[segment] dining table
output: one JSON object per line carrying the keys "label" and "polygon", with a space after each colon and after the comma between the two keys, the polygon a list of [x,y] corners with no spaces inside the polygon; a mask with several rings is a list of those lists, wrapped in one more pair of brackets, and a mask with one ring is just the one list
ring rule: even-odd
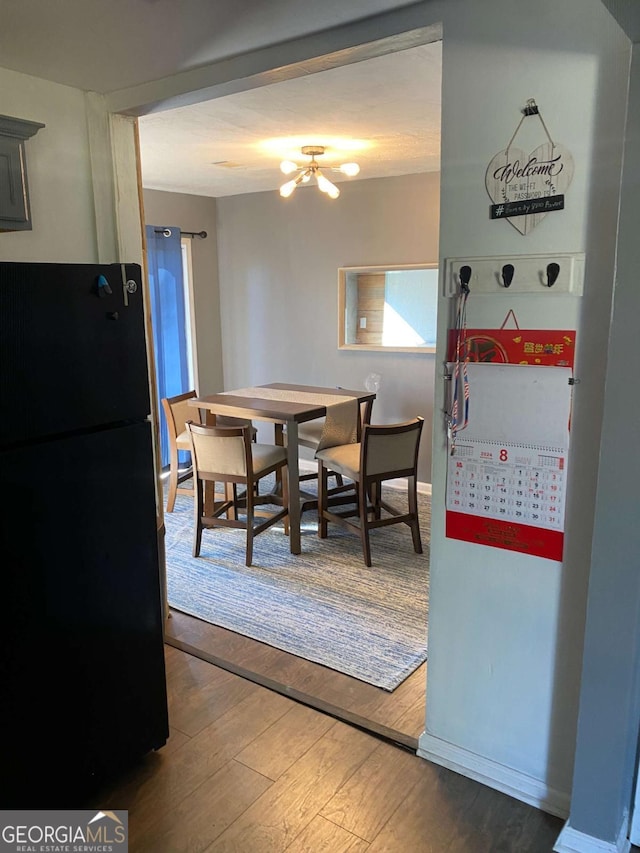
{"label": "dining table", "polygon": [[[286,438],[289,496],[289,527],[290,551],[294,554],[301,554],[301,506],[302,496],[300,491],[298,429],[300,424],[324,417],[329,421],[332,412],[344,411],[344,403],[351,402],[371,406],[377,394],[363,390],[352,390],[339,387],[323,387],[276,382],[268,384],[195,397],[188,404],[213,416],[210,420],[213,424],[217,415],[274,423],[274,443],[284,445],[284,430],[286,426]],[[359,440],[360,417],[356,417],[357,435],[347,440]]]}

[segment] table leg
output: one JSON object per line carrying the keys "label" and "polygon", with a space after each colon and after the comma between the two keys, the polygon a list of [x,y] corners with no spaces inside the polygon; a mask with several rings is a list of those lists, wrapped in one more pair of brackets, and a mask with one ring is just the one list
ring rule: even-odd
{"label": "table leg", "polygon": [[[285,506],[285,497],[288,505],[288,484],[283,483],[283,476],[289,476],[283,474],[282,469],[275,473],[276,482],[275,491],[282,500],[282,505]],[[277,446],[285,447],[284,432],[284,428],[282,423],[274,423],[274,439]],[[285,535],[289,538],[290,532],[290,519],[288,514],[283,521]]]}
{"label": "table leg", "polygon": [[294,421],[287,421],[287,447],[289,494],[290,552],[296,554],[301,554],[301,537],[300,533],[301,519],[299,476],[298,441],[298,424]]}

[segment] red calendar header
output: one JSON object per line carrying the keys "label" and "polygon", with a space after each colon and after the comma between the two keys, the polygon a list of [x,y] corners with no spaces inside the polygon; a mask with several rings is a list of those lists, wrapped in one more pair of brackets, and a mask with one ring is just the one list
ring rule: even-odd
{"label": "red calendar header", "polygon": [[[460,359],[478,363],[497,363],[548,366],[574,367],[575,331],[569,330],[474,329],[467,329],[463,349],[460,353]],[[449,329],[448,361],[456,361],[457,330]]]}

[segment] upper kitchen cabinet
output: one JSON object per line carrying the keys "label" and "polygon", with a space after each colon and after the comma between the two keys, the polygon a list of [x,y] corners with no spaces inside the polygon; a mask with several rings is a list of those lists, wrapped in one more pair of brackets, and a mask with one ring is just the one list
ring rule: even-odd
{"label": "upper kitchen cabinet", "polygon": [[37,133],[45,124],[0,115],[0,231],[30,230],[32,226],[28,193],[25,141]]}

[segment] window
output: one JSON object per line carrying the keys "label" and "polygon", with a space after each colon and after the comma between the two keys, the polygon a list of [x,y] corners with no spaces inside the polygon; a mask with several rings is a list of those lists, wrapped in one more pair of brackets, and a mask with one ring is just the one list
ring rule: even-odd
{"label": "window", "polygon": [[197,372],[196,367],[195,339],[193,332],[195,326],[194,321],[194,305],[193,280],[191,246],[191,241],[186,238],[181,238],[181,245],[185,308],[185,323],[187,358],[187,363],[189,374],[189,388],[197,388],[196,377]]}
{"label": "window", "polygon": [[436,264],[386,267],[344,268],[339,269],[339,349],[390,350],[434,353],[436,344],[436,324],[439,269]]}

